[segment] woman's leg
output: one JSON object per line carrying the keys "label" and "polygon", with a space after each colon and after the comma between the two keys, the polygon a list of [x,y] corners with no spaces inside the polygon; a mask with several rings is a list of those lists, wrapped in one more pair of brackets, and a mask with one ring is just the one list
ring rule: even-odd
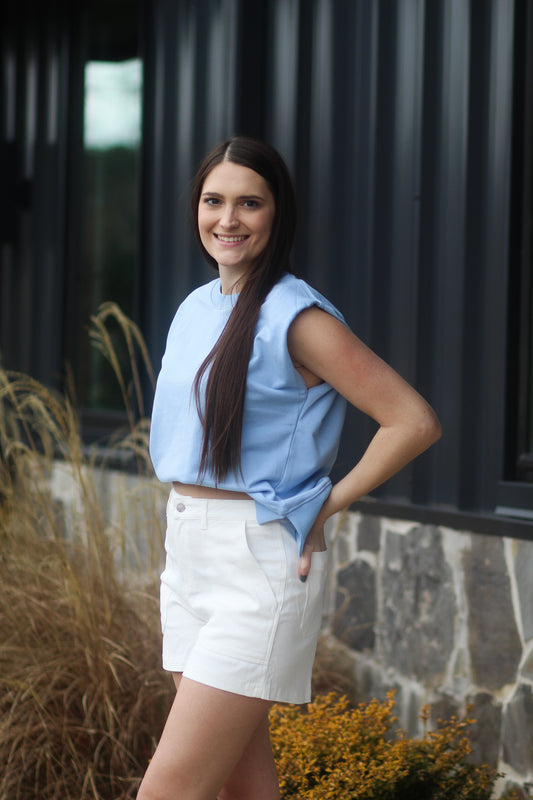
{"label": "woman's leg", "polygon": [[271,745],[269,731],[268,716],[265,715],[247,746],[240,760],[218,795],[218,800],[279,800],[280,796],[278,776]]}
{"label": "woman's leg", "polygon": [[[178,690],[160,741],[139,790],[138,800],[213,800],[240,763],[247,748],[255,738],[255,734],[262,723],[264,727],[270,703],[256,698],[250,698],[212,688],[183,677],[179,683]],[[274,800],[280,795],[258,796],[267,800]],[[254,753],[259,747],[256,743],[253,748]]]}

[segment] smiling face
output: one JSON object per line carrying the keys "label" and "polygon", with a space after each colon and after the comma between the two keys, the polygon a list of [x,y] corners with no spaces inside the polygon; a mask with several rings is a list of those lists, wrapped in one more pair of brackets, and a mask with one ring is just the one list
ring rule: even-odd
{"label": "smiling face", "polygon": [[225,160],[211,170],[204,180],[198,206],[198,228],[202,244],[211,257],[218,263],[223,293],[231,291],[248,272],[269,242],[275,214],[275,204],[273,196],[265,179],[252,169]]}

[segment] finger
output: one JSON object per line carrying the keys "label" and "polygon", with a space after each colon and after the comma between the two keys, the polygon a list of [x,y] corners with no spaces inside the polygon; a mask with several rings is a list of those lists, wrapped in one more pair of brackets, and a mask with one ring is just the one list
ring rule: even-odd
{"label": "finger", "polygon": [[311,547],[304,547],[303,553],[300,559],[299,564],[299,568],[298,572],[299,578],[301,582],[306,582],[311,566],[312,552],[313,552]]}

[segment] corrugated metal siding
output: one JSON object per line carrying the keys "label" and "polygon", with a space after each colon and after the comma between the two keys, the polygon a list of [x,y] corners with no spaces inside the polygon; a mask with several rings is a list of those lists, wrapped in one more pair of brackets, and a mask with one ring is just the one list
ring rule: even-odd
{"label": "corrugated metal siding", "polygon": [[67,90],[68,66],[65,60],[65,45],[64,14],[58,16],[56,3],[44,8],[38,4],[25,19],[22,10],[10,5],[4,9],[1,36],[2,111],[0,135],[3,161],[9,171],[2,176],[2,209],[9,219],[2,244],[0,267],[0,351],[7,364],[49,382],[58,380],[62,362],[61,352],[62,326],[57,312],[63,308],[63,287],[66,145],[65,130],[61,122]]}
{"label": "corrugated metal siding", "polygon": [[171,312],[177,300],[202,281],[212,276],[205,264],[200,261],[190,236],[189,195],[191,177],[204,154],[214,143],[226,137],[235,125],[236,61],[238,53],[238,5],[232,0],[205,0],[199,3],[177,3],[172,0],[160,0],[151,5],[146,45],[144,108],[145,112],[144,209],[144,248],[146,265],[144,319],[143,327],[152,350],[159,355]]}
{"label": "corrugated metal siding", "polygon": [[[178,194],[165,203],[166,213],[173,214],[173,247],[167,247],[161,264],[149,239],[147,255],[154,286],[170,288],[166,299],[195,285],[205,274],[189,247],[180,192],[187,192],[187,177],[205,147],[235,130],[258,133],[257,94],[264,91],[264,136],[278,146],[292,168],[299,198],[300,216],[296,268],[340,306],[355,331],[429,397],[440,413],[446,434],[439,446],[386,486],[385,495],[409,501],[488,509],[502,468],[509,195],[514,3],[449,0],[306,0],[272,0],[261,5],[264,41],[256,59],[250,57],[251,16],[238,11],[247,4],[222,2],[186,3],[156,2],[163,32],[153,40],[161,73],[155,85],[172,75],[194,81],[178,97],[160,93],[165,108],[156,119],[168,137],[177,113],[183,127],[170,138],[168,155],[156,147],[164,172],[152,188],[154,201],[168,191]],[[342,458],[349,462],[368,435],[367,425],[353,414]],[[167,29],[180,31],[182,46],[165,63],[163,55],[174,40]],[[152,346],[160,340],[169,312],[153,320]],[[248,92],[233,93],[244,73]]]}
{"label": "corrugated metal siding", "polygon": [[[212,144],[237,131],[266,137],[281,150],[292,170],[299,199],[300,220],[295,258],[297,270],[340,306],[355,331],[429,398],[441,416],[446,434],[441,443],[382,490],[384,498],[469,509],[492,510],[503,463],[511,149],[515,7],[531,0],[339,0],[154,0],[145,3],[144,48],[143,264],[142,325],[156,362],[161,354],[168,325],[176,305],[189,290],[212,275],[193,245],[188,218],[189,182],[202,155]],[[38,375],[53,372],[62,347],[39,336],[50,327],[47,308],[61,305],[49,290],[71,266],[59,247],[64,214],[64,128],[53,124],[65,111],[64,19],[29,28],[12,56],[9,32],[4,33],[3,75],[14,73],[18,99],[15,137],[40,174],[31,216],[20,210],[19,248],[4,247],[2,267],[2,346],[20,367]],[[341,459],[352,462],[370,434],[369,425],[355,414],[350,416]]]}

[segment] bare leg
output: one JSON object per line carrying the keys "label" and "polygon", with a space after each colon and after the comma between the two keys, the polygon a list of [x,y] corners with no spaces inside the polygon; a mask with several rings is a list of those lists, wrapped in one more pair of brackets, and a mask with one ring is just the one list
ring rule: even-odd
{"label": "bare leg", "polygon": [[271,745],[269,732],[268,717],[265,715],[245,750],[240,760],[218,795],[218,800],[279,800],[280,796],[278,776]]}
{"label": "bare leg", "polygon": [[[257,762],[259,752],[264,752],[266,717],[271,704],[267,701],[245,697],[216,689],[182,678],[178,683],[178,690],[159,744],[139,790],[138,800],[212,800],[241,763],[246,749],[250,746]],[[277,800],[279,794],[250,795],[250,800]],[[236,771],[236,782],[243,786],[245,770],[244,766]],[[265,759],[262,769],[265,775],[270,772]],[[226,794],[227,800],[239,795]]]}

